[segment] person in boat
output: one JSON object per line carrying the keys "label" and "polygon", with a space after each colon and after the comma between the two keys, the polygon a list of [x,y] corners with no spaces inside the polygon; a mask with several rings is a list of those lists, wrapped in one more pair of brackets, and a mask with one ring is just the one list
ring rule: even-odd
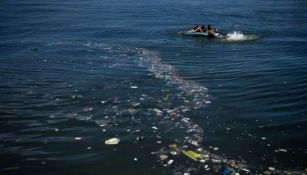
{"label": "person in boat", "polygon": [[207,31],[205,27],[205,25],[201,25],[200,29],[199,27],[199,32],[206,32]]}
{"label": "person in boat", "polygon": [[195,25],[194,26],[191,30],[188,31],[191,32],[197,32],[198,28],[199,30],[199,25],[197,24]]}
{"label": "person in boat", "polygon": [[191,31],[190,29],[190,32],[206,32],[206,29],[204,25],[200,25],[202,26],[198,26],[195,30],[194,27]]}
{"label": "person in boat", "polygon": [[211,25],[209,23],[207,31],[208,33],[208,37],[211,38],[215,37],[216,33],[216,32],[212,27],[211,29]]}

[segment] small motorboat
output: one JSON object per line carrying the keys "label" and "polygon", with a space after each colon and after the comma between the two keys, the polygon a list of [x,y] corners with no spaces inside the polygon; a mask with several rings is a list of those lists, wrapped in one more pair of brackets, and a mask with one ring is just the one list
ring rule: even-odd
{"label": "small motorboat", "polygon": [[214,35],[212,34],[207,33],[209,32],[198,32],[186,31],[182,31],[177,33],[179,33],[179,34],[187,36],[197,36],[202,37],[213,38],[217,38],[222,39],[226,38],[225,36],[219,33],[215,33]]}

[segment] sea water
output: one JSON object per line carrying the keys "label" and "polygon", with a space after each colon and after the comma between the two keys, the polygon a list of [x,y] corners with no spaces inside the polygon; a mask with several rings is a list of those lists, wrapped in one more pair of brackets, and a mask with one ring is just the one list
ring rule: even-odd
{"label": "sea water", "polygon": [[[307,98],[306,25],[306,2],[285,0],[279,1],[219,1],[207,2],[198,0],[162,1],[112,1],[61,1],[55,0],[44,2],[36,0],[24,1],[5,1],[0,4],[0,100],[0,151],[1,159],[0,174],[124,174],[215,174],[222,170],[222,165],[242,174],[249,172],[253,174],[271,171],[282,173],[286,171],[302,173],[307,166],[306,120]],[[188,37],[177,35],[178,31],[189,29],[195,24],[209,24],[227,34],[227,39],[210,39],[199,37]],[[200,161],[194,161],[181,152],[189,150],[208,156]],[[119,138],[119,145],[105,145],[105,141],[111,138]]]}

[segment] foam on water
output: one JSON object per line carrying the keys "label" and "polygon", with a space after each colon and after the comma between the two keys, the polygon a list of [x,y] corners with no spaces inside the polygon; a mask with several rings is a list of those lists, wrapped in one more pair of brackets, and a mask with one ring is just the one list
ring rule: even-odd
{"label": "foam on water", "polygon": [[226,39],[224,39],[224,41],[233,42],[235,42],[248,41],[257,39],[258,37],[254,35],[246,35],[241,32],[242,31],[235,31],[237,30],[233,31],[232,33],[228,33]]}

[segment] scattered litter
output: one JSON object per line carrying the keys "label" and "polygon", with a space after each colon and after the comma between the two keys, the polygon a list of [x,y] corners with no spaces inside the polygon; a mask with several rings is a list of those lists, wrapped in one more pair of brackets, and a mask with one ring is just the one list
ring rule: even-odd
{"label": "scattered litter", "polygon": [[191,141],[191,144],[196,146],[200,146],[199,145],[197,141]]}
{"label": "scattered litter", "polygon": [[128,108],[128,112],[132,115],[138,112],[137,111],[137,110],[133,108]]}
{"label": "scattered litter", "polygon": [[138,161],[138,159],[136,157],[132,160],[137,161]]}
{"label": "scattered litter", "polygon": [[163,142],[161,141],[156,141],[156,143],[161,144]]}
{"label": "scattered litter", "polygon": [[276,168],[272,167],[267,168],[271,171],[275,171],[275,169]]}
{"label": "scattered litter", "polygon": [[221,160],[215,159],[210,160],[213,162],[211,163],[221,163]]}
{"label": "scattered litter", "polygon": [[154,108],[153,111],[156,112],[156,115],[161,116],[163,115],[163,111],[160,110],[156,108]]}
{"label": "scattered litter", "polygon": [[207,161],[204,159],[200,159],[199,162],[204,163]]}
{"label": "scattered litter", "polygon": [[218,147],[214,147],[213,150],[216,151],[220,149]]}
{"label": "scattered litter", "polygon": [[142,141],[146,138],[143,136],[139,136],[135,139],[138,141]]}
{"label": "scattered litter", "polygon": [[87,150],[91,150],[92,149],[89,145],[87,148]]}
{"label": "scattered litter", "polygon": [[231,173],[231,172],[227,167],[223,166],[220,170],[221,174],[224,175],[230,175]]}
{"label": "scattered litter", "polygon": [[136,107],[140,105],[140,103],[134,102],[130,104],[135,107]]}
{"label": "scattered litter", "polygon": [[240,170],[247,172],[248,173],[251,171],[245,168],[244,168]]}
{"label": "scattered litter", "polygon": [[176,155],[179,154],[175,151],[170,151],[170,154],[172,155]]}
{"label": "scattered litter", "polygon": [[190,173],[186,172],[185,171],[184,175],[190,175]]}
{"label": "scattered litter", "polygon": [[107,145],[116,145],[121,141],[117,138],[112,138],[105,141],[106,146]]}
{"label": "scattered litter", "polygon": [[263,137],[260,139],[265,140],[266,140],[266,137]]}
{"label": "scattered litter", "polygon": [[183,154],[188,157],[195,161],[198,161],[196,160],[202,158],[202,155],[193,151],[189,150],[191,151],[182,151]]}
{"label": "scattered litter", "polygon": [[76,137],[73,139],[77,140],[81,140],[83,138],[81,137]]}
{"label": "scattered litter", "polygon": [[57,132],[60,130],[57,128],[55,128],[54,131]]}
{"label": "scattered litter", "polygon": [[159,129],[155,126],[152,126],[152,129],[157,130]]}
{"label": "scattered litter", "polygon": [[273,173],[270,171],[266,171],[262,173],[265,175],[271,175]]}
{"label": "scattered litter", "polygon": [[131,89],[137,89],[139,87],[135,86],[130,86]]}
{"label": "scattered litter", "polygon": [[276,150],[276,152],[282,152],[287,153],[287,149],[280,149]]}
{"label": "scattered litter", "polygon": [[210,156],[207,154],[203,154],[203,156],[202,154],[203,158],[209,159]]}
{"label": "scattered litter", "polygon": [[167,164],[170,165],[175,161],[173,160],[169,160]]}
{"label": "scattered litter", "polygon": [[161,161],[162,161],[168,158],[168,156],[166,155],[160,155],[159,157]]}
{"label": "scattered litter", "polygon": [[169,148],[173,149],[177,149],[177,145],[175,144],[171,144],[170,143]]}

